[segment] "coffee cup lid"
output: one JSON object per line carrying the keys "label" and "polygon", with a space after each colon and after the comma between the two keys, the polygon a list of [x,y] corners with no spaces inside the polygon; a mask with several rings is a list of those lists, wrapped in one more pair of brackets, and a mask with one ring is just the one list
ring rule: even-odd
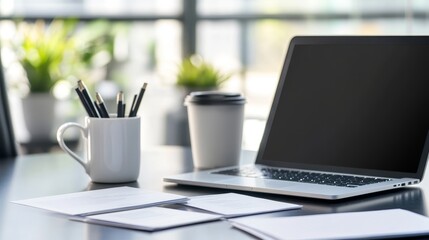
{"label": "coffee cup lid", "polygon": [[245,103],[245,98],[239,93],[222,92],[216,91],[202,91],[200,92],[193,92],[188,95],[185,99],[185,105],[189,104],[189,103],[193,104],[202,105],[241,105]]}

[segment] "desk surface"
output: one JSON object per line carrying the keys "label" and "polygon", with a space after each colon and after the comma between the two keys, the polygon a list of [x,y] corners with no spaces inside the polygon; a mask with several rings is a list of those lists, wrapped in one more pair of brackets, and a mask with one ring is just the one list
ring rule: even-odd
{"label": "desk surface", "polygon": [[[152,233],[69,221],[66,217],[10,203],[11,200],[15,200],[60,194],[125,185],[190,196],[231,192],[227,190],[176,185],[162,182],[163,176],[176,174],[192,170],[191,154],[189,148],[161,146],[142,150],[142,163],[139,181],[129,184],[92,184],[80,165],[65,154],[43,154],[22,156],[4,161],[0,160],[0,239],[92,239],[139,239],[143,238],[164,239],[254,239],[250,236],[233,228],[226,222],[220,221],[182,227]],[[384,209],[397,208],[407,209],[420,214],[428,215],[426,204],[429,200],[427,190],[429,185],[429,180],[423,182],[418,186],[332,202],[328,201],[276,195],[257,193],[245,193],[254,196],[304,205],[303,209],[262,215],[282,216]],[[247,163],[253,161],[256,153],[245,151],[242,155],[242,162]]]}

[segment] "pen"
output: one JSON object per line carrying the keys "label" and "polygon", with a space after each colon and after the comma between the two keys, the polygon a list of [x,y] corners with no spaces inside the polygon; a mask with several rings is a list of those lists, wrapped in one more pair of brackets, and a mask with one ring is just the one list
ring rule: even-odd
{"label": "pen", "polygon": [[82,93],[79,89],[80,88],[75,88],[75,90],[77,93],[81,102],[85,109],[89,117],[93,117],[93,115]]}
{"label": "pen", "polygon": [[81,92],[82,92],[83,96],[88,104],[89,107],[91,112],[92,112],[92,117],[99,117],[95,108],[92,103],[93,102],[91,97],[88,93],[84,84],[82,80],[78,80],[78,87]]}
{"label": "pen", "polygon": [[123,103],[123,107],[122,116],[125,117],[126,107],[126,103]]}
{"label": "pen", "polygon": [[102,112],[98,105],[96,101],[94,99],[94,104],[100,116],[101,116],[101,112]]}
{"label": "pen", "polygon": [[124,108],[123,104],[124,100],[123,92],[121,90],[117,95],[117,117],[120,118],[124,117],[124,113],[123,108]]}
{"label": "pen", "polygon": [[144,94],[147,86],[147,83],[144,83],[143,86],[140,91],[138,98],[134,107],[132,111],[132,113],[130,117],[132,117],[136,116],[139,109],[140,104],[142,100]]}
{"label": "pen", "polygon": [[101,96],[97,91],[96,94],[96,98],[97,104],[100,110],[100,113],[102,118],[109,118],[109,115],[106,108],[104,104],[104,102]]}
{"label": "pen", "polygon": [[128,116],[131,117],[132,117],[132,112],[135,105],[136,100],[137,98],[137,94],[135,94],[133,98],[133,100],[131,106],[130,111]]}

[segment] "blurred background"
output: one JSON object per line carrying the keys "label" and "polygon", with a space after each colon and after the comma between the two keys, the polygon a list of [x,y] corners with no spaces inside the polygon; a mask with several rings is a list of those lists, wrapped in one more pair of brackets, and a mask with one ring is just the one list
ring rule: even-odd
{"label": "blurred background", "polygon": [[[23,153],[58,151],[55,136],[56,129],[64,122],[72,121],[83,123],[85,112],[74,91],[77,79],[83,79],[93,97],[96,90],[102,94],[107,105],[113,112],[117,91],[124,91],[127,104],[131,105],[133,95],[137,94],[145,81],[149,84],[139,112],[142,119],[142,145],[189,145],[186,112],[183,102],[184,96],[191,91],[206,89],[198,85],[189,86],[178,81],[178,76],[187,70],[183,68],[184,60],[202,61],[228,80],[207,88],[243,93],[247,99],[243,141],[243,148],[254,150],[258,148],[290,39],[297,35],[426,35],[429,31],[429,1],[419,0],[219,0],[51,0],[0,0],[0,42],[2,63],[7,83],[15,133]],[[69,144],[79,147],[79,132],[68,132]]]}

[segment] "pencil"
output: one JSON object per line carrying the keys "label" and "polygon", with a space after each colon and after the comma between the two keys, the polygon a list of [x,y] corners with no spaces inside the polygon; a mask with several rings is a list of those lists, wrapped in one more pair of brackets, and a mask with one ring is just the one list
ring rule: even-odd
{"label": "pencil", "polygon": [[123,93],[121,90],[117,95],[117,117],[120,118],[124,117],[123,107],[125,106],[123,106],[124,98]]}
{"label": "pencil", "polygon": [[134,117],[136,116],[139,109],[140,104],[142,100],[144,94],[147,86],[147,83],[144,83],[142,88],[141,89],[137,100],[133,110],[132,111],[132,115],[129,117]]}
{"label": "pencil", "polygon": [[78,89],[80,88],[75,88],[75,90],[77,93],[81,102],[85,109],[89,117],[93,117],[93,115],[88,105],[88,104],[83,96],[82,92]]}
{"label": "pencil", "polygon": [[102,118],[109,118],[109,115],[106,108],[104,104],[104,102],[101,96],[97,91],[96,93],[96,99],[98,107],[99,107],[101,112],[100,113]]}
{"label": "pencil", "polygon": [[95,108],[93,104],[92,105],[93,101],[91,97],[88,93],[86,89],[86,87],[82,80],[78,80],[78,87],[81,92],[82,92],[83,96],[88,104],[89,107],[93,117],[99,117]]}

